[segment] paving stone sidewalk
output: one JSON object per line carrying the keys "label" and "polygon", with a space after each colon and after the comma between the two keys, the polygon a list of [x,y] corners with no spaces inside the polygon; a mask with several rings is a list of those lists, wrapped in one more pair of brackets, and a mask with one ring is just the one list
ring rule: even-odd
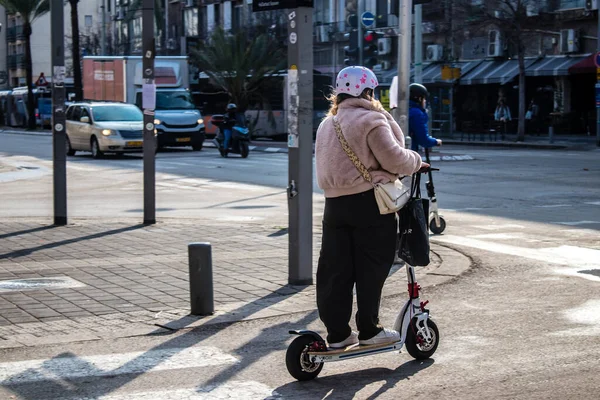
{"label": "paving stone sidewalk", "polygon": [[[225,322],[305,311],[315,309],[314,286],[293,286],[287,284],[287,236],[283,227],[247,223],[211,222],[196,220],[166,220],[148,227],[132,221],[79,220],[62,227],[53,227],[51,222],[18,218],[0,221],[0,348],[154,333],[211,323]],[[211,242],[213,251],[214,295],[216,312],[212,317],[189,317],[188,244],[197,241]],[[419,271],[420,276],[426,276],[430,285],[446,280],[469,267],[465,257],[444,247],[433,246],[433,263],[424,270]],[[406,278],[399,265],[395,265],[384,290],[387,295],[404,291]],[[44,278],[68,277],[75,281],[74,287],[42,289],[36,285],[47,283]],[[7,290],[6,280],[35,279],[32,287]],[[449,258],[461,265],[447,273],[438,273],[442,260]],[[318,255],[321,230],[315,226],[314,243],[314,266]]]}

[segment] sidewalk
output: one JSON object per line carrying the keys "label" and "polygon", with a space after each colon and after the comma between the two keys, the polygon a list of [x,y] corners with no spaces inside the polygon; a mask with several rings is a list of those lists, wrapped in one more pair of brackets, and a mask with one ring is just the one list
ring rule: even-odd
{"label": "sidewalk", "polygon": [[525,140],[518,143],[516,134],[506,134],[504,140],[501,140],[501,135],[497,134],[496,141],[494,136],[489,133],[473,133],[469,135],[465,133],[455,132],[452,139],[448,139],[442,138],[444,145],[485,146],[537,149],[593,149],[598,148],[596,145],[596,136],[570,135],[554,135],[551,143],[548,134],[534,135],[525,135]]}
{"label": "sidewalk", "polygon": [[[148,227],[132,221],[80,220],[63,227],[53,227],[50,221],[16,218],[0,220],[0,348],[134,336],[205,325],[288,314],[315,309],[315,286],[293,286],[287,284],[287,233],[280,227],[256,224],[171,219]],[[208,317],[190,317],[187,248],[189,242],[206,241],[212,244],[213,260],[215,315]],[[417,271],[419,281],[425,289],[450,280],[469,268],[470,262],[466,257],[446,247],[432,244],[432,264]],[[402,265],[395,265],[384,289],[384,296],[403,294],[406,289],[406,277]],[[321,231],[315,227],[314,240],[314,266],[317,260]],[[62,288],[55,279],[62,278]]]}

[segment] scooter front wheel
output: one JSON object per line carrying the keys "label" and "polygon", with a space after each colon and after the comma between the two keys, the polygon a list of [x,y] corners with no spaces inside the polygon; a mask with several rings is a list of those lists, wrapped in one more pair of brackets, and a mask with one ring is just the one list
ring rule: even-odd
{"label": "scooter front wheel", "polygon": [[308,350],[311,343],[315,342],[315,338],[308,335],[302,335],[293,340],[286,352],[286,365],[289,373],[296,379],[300,381],[312,380],[318,376],[323,367],[323,363],[315,363],[310,361],[308,353]]}
{"label": "scooter front wheel", "polygon": [[437,224],[435,216],[433,216],[430,221],[430,230],[435,234],[440,234],[444,231],[446,227],[446,223],[444,218],[440,216],[439,217],[439,223],[441,224],[437,225]]}
{"label": "scooter front wheel", "polygon": [[439,343],[439,331],[435,323],[432,319],[428,319],[423,322],[428,326],[431,336],[429,341],[419,332],[416,320],[411,321],[407,334],[405,345],[408,352],[412,357],[418,360],[422,360],[430,358],[435,352]]}

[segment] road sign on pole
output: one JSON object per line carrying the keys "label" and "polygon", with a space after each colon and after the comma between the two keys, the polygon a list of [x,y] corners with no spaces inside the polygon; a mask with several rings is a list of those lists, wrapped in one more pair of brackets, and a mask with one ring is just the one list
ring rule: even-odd
{"label": "road sign on pole", "polygon": [[65,71],[64,48],[64,9],[63,0],[53,0],[50,2],[51,22],[51,62],[53,67],[52,110],[53,148],[53,188],[54,210],[54,225],[67,225],[67,208],[66,145],[65,89],[64,84]]}
{"label": "road sign on pole", "polygon": [[361,21],[364,27],[368,28],[373,26],[375,22],[375,17],[373,13],[369,11],[365,11],[361,16]]}
{"label": "road sign on pole", "polygon": [[143,0],[142,23],[143,73],[142,103],[143,115],[143,136],[144,200],[144,224],[156,224],[155,185],[155,165],[156,139],[154,133],[154,120],[155,98],[156,87],[154,77],[155,44],[154,33],[154,0]]}

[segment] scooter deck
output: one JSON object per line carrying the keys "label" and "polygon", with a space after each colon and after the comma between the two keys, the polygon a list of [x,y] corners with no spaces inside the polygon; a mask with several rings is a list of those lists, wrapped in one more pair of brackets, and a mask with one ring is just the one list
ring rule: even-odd
{"label": "scooter deck", "polygon": [[375,350],[392,346],[399,345],[403,344],[402,340],[397,342],[391,342],[383,344],[367,345],[354,344],[344,348],[336,349],[328,348],[327,351],[313,352],[308,352],[309,355],[325,355],[329,356],[346,354],[371,350]]}

